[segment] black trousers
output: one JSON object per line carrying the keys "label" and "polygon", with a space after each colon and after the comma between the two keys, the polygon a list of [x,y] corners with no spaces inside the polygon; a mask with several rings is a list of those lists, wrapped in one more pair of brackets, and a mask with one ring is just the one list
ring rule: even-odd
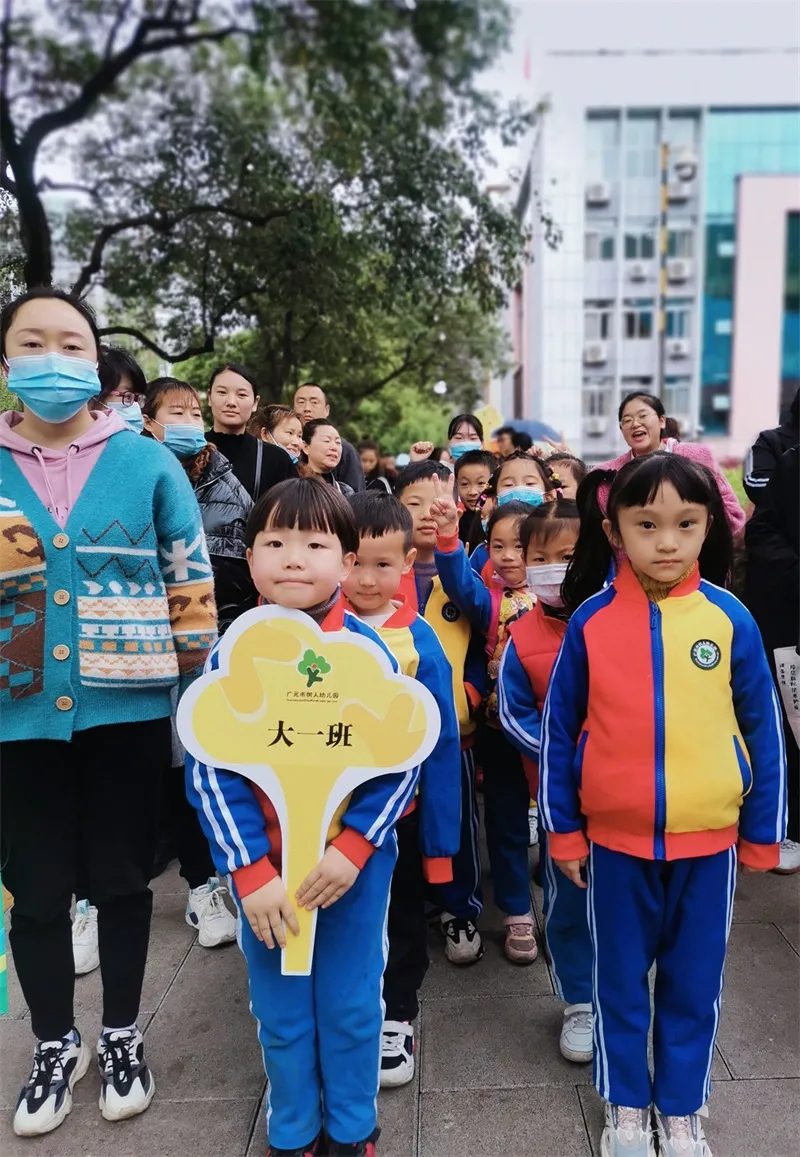
{"label": "black trousers", "polygon": [[30,1009],[33,1034],[50,1041],[65,1036],[74,1025],[74,979],[70,911],[80,858],[89,895],[98,910],[98,938],[103,990],[103,1024],[110,1028],[128,1026],[137,1020],[149,939],[153,896],[148,887],[154,854],[160,784],[171,760],[170,720],[165,719],[109,725],[74,733],[72,741],[28,740],[0,744],[0,784],[2,791],[1,851],[4,882],[14,897],[9,939],[21,988]]}
{"label": "black trousers", "polygon": [[184,766],[170,768],[164,781],[163,805],[161,831],[165,835],[178,858],[181,874],[191,890],[205,884],[215,871],[208,843],[201,826],[197,812],[187,799]]}
{"label": "black trousers", "polygon": [[427,937],[427,921],[425,913],[426,892],[419,846],[419,818],[416,810],[399,821],[396,827],[398,842],[398,856],[392,879],[388,917],[389,952],[383,982],[383,994],[387,1020],[410,1021],[415,1019],[419,1011],[418,994],[428,968]]}

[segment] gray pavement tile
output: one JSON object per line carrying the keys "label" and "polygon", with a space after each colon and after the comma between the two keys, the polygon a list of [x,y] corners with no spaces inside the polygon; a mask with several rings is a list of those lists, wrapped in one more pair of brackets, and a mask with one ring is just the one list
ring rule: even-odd
{"label": "gray pavement tile", "polygon": [[440,999],[428,1002],[424,1008],[421,1085],[423,1092],[547,1085],[574,1085],[590,1080],[590,1065],[572,1065],[561,1057],[558,1047],[563,1005],[554,995],[526,997],[497,997],[466,1001],[462,999]]}
{"label": "gray pavement tile", "polygon": [[777,925],[778,929],[784,937],[798,954],[800,954],[800,921],[796,920],[792,921],[784,920]]}
{"label": "gray pavement tile", "polygon": [[194,1157],[243,1157],[256,1104],[256,1100],[240,1099],[223,1102],[197,1101],[178,1102],[159,1099],[158,1088],[156,1098],[145,1113],[126,1122],[111,1124],[103,1120],[96,1105],[76,1106],[63,1125],[53,1132],[38,1138],[16,1138],[12,1130],[13,1113],[9,1110],[0,1112],[0,1152],[5,1157],[186,1157],[187,1153]]}
{"label": "gray pavement tile", "polygon": [[155,896],[160,896],[178,892],[185,897],[187,889],[187,884],[180,875],[178,860],[173,860],[167,868],[159,876],[154,878],[149,885]]}
{"label": "gray pavement tile", "polygon": [[798,991],[798,957],[773,925],[734,925],[730,938],[718,1046],[734,1078],[796,1077],[800,1070],[800,995]]}
{"label": "gray pavement tile", "polygon": [[256,1023],[249,1011],[249,994],[244,958],[234,944],[215,951],[193,947],[181,970],[178,979],[154,1017],[146,1036],[148,1058],[158,1082],[159,1076],[175,1098],[258,1098],[265,1082],[261,1054],[256,1035]]}
{"label": "gray pavement tile", "polygon": [[800,873],[793,876],[781,876],[771,873],[738,874],[733,917],[734,922],[774,922],[780,924],[785,920],[797,921],[800,916]]}
{"label": "gray pavement tile", "polygon": [[468,1151],[486,1157],[587,1157],[591,1152],[575,1088],[526,1089],[523,1096],[511,1089],[423,1093],[419,1153],[421,1157],[462,1157]]}
{"label": "gray pavement tile", "polygon": [[717,1084],[713,1087],[709,1105],[710,1115],[705,1127],[709,1144],[716,1157],[790,1157],[800,1151],[800,1079],[788,1080],[741,1080]]}
{"label": "gray pavement tile", "polygon": [[484,959],[470,966],[454,966],[446,960],[444,949],[444,940],[438,928],[432,929],[428,942],[430,965],[422,990],[422,1001],[426,1002],[445,997],[462,997],[466,999],[485,996],[520,996],[553,993],[553,987],[545,957],[543,941],[539,936],[539,958],[531,966],[519,966],[508,961],[503,952],[503,933],[485,927],[482,922],[481,927],[485,950]]}

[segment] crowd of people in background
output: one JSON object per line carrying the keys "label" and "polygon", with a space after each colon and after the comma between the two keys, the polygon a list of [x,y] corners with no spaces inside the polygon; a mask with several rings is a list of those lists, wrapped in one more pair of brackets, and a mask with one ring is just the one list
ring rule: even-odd
{"label": "crowd of people in background", "polygon": [[[777,693],[778,654],[798,644],[798,397],[784,425],[760,435],[743,468],[750,520],[707,446],[681,441],[658,396],[634,391],[618,407],[625,453],[599,466],[588,466],[561,440],[537,444],[511,425],[487,431],[474,413],[456,414],[440,447],[421,439],[395,458],[369,438],[354,446],[343,437],[324,387],[305,381],[284,404],[262,405],[251,370],[241,364],[221,364],[206,383],[146,377],[129,352],[104,346],[86,305],[56,290],[32,290],[2,310],[2,367],[22,409],[0,417],[0,524],[3,880],[13,896],[10,943],[35,1038],[33,1064],[14,1111],[15,1132],[30,1137],[61,1126],[93,1054],[74,1022],[74,977],[101,967],[104,1011],[96,1052],[105,1120],[120,1121],[146,1110],[156,1089],[137,1022],[152,912],[151,877],[175,858],[187,888],[186,919],[209,950],[238,939],[248,965],[251,1000],[270,1084],[270,1155],[375,1154],[378,1089],[413,1079],[418,998],[428,964],[428,925],[437,922],[452,966],[477,966],[484,953],[479,832],[484,825],[494,898],[504,920],[503,950],[510,964],[528,968],[545,948],[565,1007],[558,1048],[574,1064],[594,1063],[594,1083],[606,1103],[603,1157],[711,1157],[703,1128],[737,870],[800,872],[800,772],[793,724]],[[381,776],[353,792],[309,885],[295,898],[284,892],[274,808],[239,775],[186,757],[173,723],[180,693],[205,668],[216,668],[218,640],[239,616],[265,602],[305,612],[322,628],[372,638],[398,670],[426,684],[440,706],[441,730],[435,751],[412,776]],[[297,928],[294,905],[320,910],[312,977],[282,976],[277,950]],[[540,946],[531,906],[530,846],[538,845],[537,881],[543,889],[546,943]],[[646,978],[654,963],[658,971],[653,1008]],[[747,556],[744,577],[733,568],[736,549]],[[646,1043],[655,1023],[652,1076]]]}

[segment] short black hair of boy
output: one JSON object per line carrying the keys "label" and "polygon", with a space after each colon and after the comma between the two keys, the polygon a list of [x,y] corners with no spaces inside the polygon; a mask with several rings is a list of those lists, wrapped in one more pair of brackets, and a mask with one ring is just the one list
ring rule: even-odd
{"label": "short black hair of boy", "polygon": [[395,484],[395,494],[399,498],[406,488],[420,481],[437,477],[443,481],[451,480],[453,476],[450,470],[444,465],[430,459],[410,464],[402,470]]}
{"label": "short black hair of boy", "polygon": [[324,481],[314,478],[287,479],[274,486],[255,503],[249,515],[245,530],[245,544],[252,549],[256,536],[266,529],[294,529],[332,533],[340,540],[344,553],[357,553],[359,538],[353,513],[348,503],[336,489]]}
{"label": "short black hair of boy", "polygon": [[530,435],[523,431],[515,431],[512,435],[512,444],[516,450],[527,452],[533,447],[533,440]]}
{"label": "short black hair of boy", "polygon": [[572,524],[572,528],[578,533],[580,522],[580,515],[576,500],[559,497],[554,500],[545,502],[531,511],[521,527],[520,536],[523,551],[526,555],[531,539],[546,543],[555,538]]}
{"label": "short black hair of boy", "polygon": [[412,546],[413,521],[409,511],[398,499],[384,491],[375,491],[355,492],[349,499],[360,537],[379,538],[395,532],[402,532],[404,539],[404,550],[406,555]]}
{"label": "short black hair of boy", "polygon": [[470,466],[482,465],[488,467],[490,474],[494,471],[496,464],[496,459],[494,455],[487,451],[479,450],[469,451],[456,460],[454,473],[457,478],[461,469]]}

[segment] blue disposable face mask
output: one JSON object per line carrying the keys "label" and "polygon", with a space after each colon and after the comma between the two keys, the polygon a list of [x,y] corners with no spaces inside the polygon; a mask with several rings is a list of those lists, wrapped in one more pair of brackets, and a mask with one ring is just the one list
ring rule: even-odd
{"label": "blue disposable face mask", "polygon": [[544,500],[544,495],[542,491],[531,487],[519,486],[504,491],[499,494],[497,498],[498,507],[512,501],[519,501],[537,507],[543,504]]}
{"label": "blue disposable face mask", "polygon": [[81,357],[70,357],[56,352],[19,356],[8,359],[8,387],[36,417],[47,423],[61,424],[73,418],[101,388],[95,363]]}
{"label": "blue disposable face mask", "polygon": [[141,434],[143,430],[143,418],[140,404],[135,402],[128,405],[120,403],[108,403],[108,408],[113,411],[119,414],[129,429],[134,433]]}
{"label": "blue disposable face mask", "polygon": [[472,451],[477,451],[481,449],[481,441],[476,441],[462,442],[451,443],[449,447],[449,451],[452,458],[457,461],[465,454]]}
{"label": "blue disposable face mask", "polygon": [[189,424],[166,424],[159,423],[164,431],[164,437],[163,444],[169,449],[180,459],[195,457],[207,444],[204,431],[196,426]]}
{"label": "blue disposable face mask", "polygon": [[293,464],[297,464],[299,460],[299,455],[291,452],[288,447],[284,446],[279,442],[268,432],[268,435],[270,442],[285,452],[290,458]]}

